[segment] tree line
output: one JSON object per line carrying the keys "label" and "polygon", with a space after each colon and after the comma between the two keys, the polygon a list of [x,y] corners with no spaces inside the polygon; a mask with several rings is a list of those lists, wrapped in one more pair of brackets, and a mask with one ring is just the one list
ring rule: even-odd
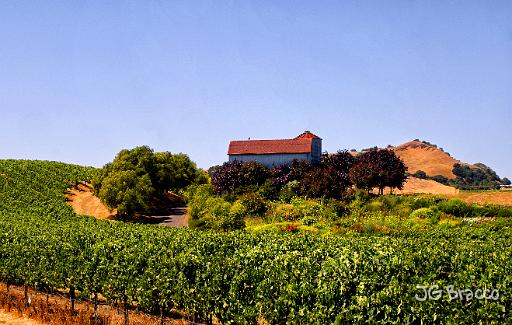
{"label": "tree line", "polygon": [[339,151],[334,154],[323,154],[319,164],[311,164],[305,161],[294,160],[290,165],[280,165],[269,168],[257,162],[243,162],[237,161],[227,162],[220,166],[214,166],[208,170],[216,193],[221,195],[236,196],[242,193],[260,191],[270,198],[280,192],[292,189],[298,194],[314,198],[326,198],[341,199],[348,195],[354,187],[369,192],[376,188],[381,195],[386,187],[402,189],[407,177],[407,168],[392,150],[374,148],[355,156],[347,151]]}

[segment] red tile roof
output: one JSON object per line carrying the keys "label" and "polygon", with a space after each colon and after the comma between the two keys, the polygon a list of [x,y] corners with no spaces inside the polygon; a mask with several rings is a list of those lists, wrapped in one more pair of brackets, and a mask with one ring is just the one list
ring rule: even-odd
{"label": "red tile roof", "polygon": [[290,153],[310,153],[312,150],[312,139],[290,139],[288,140],[256,140],[234,141],[230,142],[228,151],[228,155],[243,154],[267,154]]}
{"label": "red tile roof", "polygon": [[312,153],[312,139],[321,139],[308,131],[307,131],[293,139],[271,140],[253,140],[231,141],[229,145],[228,155],[251,154],[270,154],[293,153]]}
{"label": "red tile roof", "polygon": [[309,139],[307,138],[316,139],[320,139],[320,140],[322,139],[309,131],[305,131],[305,132],[294,138],[297,139]]}

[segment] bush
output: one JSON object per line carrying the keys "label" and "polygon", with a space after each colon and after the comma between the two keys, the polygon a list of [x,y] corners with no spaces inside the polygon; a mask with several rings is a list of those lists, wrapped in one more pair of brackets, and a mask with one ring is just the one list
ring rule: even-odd
{"label": "bush", "polygon": [[427,174],[423,171],[421,170],[416,171],[414,174],[411,175],[417,178],[424,179],[428,178],[427,177]]}
{"label": "bush", "polygon": [[335,216],[338,218],[345,216],[347,216],[350,212],[350,210],[348,206],[343,202],[338,200],[332,199],[331,200],[327,200],[325,204],[326,204],[327,208],[328,209],[334,212]]}
{"label": "bush", "polygon": [[246,214],[246,209],[240,201],[238,201],[232,204],[220,197],[215,196],[212,185],[207,184],[196,186],[190,188],[185,195],[188,199],[190,218],[189,226],[193,228],[205,228],[217,230],[231,230],[244,228],[245,224],[243,219]]}
{"label": "bush", "polygon": [[268,204],[266,200],[258,193],[250,192],[252,193],[247,193],[240,196],[239,200],[243,205],[246,209],[248,215],[253,216],[263,216],[266,212],[268,208]]}
{"label": "bush", "polygon": [[310,226],[315,224],[318,223],[318,219],[312,216],[306,216],[301,219],[301,222],[303,225]]}
{"label": "bush", "polygon": [[291,221],[300,219],[300,215],[297,212],[293,205],[288,203],[276,203],[272,205],[272,208],[267,215],[272,222]]}
{"label": "bush", "polygon": [[301,217],[313,217],[318,219],[320,218],[328,220],[335,220],[337,217],[337,213],[326,205],[321,203],[316,200],[300,198],[295,196],[291,201],[291,203],[295,209],[297,214]]}
{"label": "bush", "polygon": [[434,206],[438,203],[444,200],[442,199],[431,196],[420,196],[416,197],[413,197],[410,201],[410,206],[412,210],[415,210],[421,208],[428,208]]}
{"label": "bush", "polygon": [[420,208],[415,210],[410,214],[411,219],[412,218],[430,219],[436,216],[437,212],[430,208]]}
{"label": "bush", "polygon": [[455,217],[464,218],[473,216],[473,208],[469,205],[459,199],[449,199],[449,200],[441,202],[437,204],[437,209],[442,212],[455,216]]}
{"label": "bush", "polygon": [[274,200],[278,199],[279,195],[278,187],[274,185],[271,179],[267,179],[264,183],[258,190],[258,193],[266,199],[269,200]]}
{"label": "bush", "polygon": [[447,185],[449,184],[449,179],[447,177],[440,175],[434,175],[436,176],[427,177],[430,179],[442,184]]}
{"label": "bush", "polygon": [[292,198],[299,195],[300,189],[300,185],[299,181],[296,180],[288,182],[285,186],[283,186],[279,193],[279,199],[284,202],[290,202]]}

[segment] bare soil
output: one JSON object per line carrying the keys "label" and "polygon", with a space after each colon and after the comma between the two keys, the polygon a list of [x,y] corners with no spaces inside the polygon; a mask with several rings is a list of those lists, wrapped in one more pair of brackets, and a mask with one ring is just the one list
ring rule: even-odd
{"label": "bare soil", "polygon": [[0,324],[11,325],[40,325],[44,323],[42,323],[37,321],[29,318],[23,315],[19,315],[19,313],[11,312],[6,312],[5,310],[1,309],[0,310]]}
{"label": "bare soil", "polygon": [[[46,293],[39,292],[30,288],[27,289],[29,305],[26,301],[23,287],[11,286],[8,293],[5,283],[0,283],[0,324],[17,324],[40,325],[44,324],[59,325],[84,324],[111,325],[124,324],[125,320],[123,310],[104,304],[98,306],[97,315],[94,314],[93,305],[91,302],[79,301],[75,301],[75,307],[74,312],[71,311],[69,298],[61,292],[47,295]],[[142,325],[159,324],[192,324],[190,320],[185,319],[183,315],[176,312],[163,318],[139,312],[132,308],[128,312],[128,316],[129,324],[138,324]]]}
{"label": "bare soil", "polygon": [[93,195],[92,189],[90,185],[81,183],[74,188],[70,189],[66,195],[68,205],[70,205],[74,209],[77,214],[84,215],[92,216],[98,219],[112,219],[116,212],[115,210],[111,211],[108,207],[103,204],[100,199]]}
{"label": "bare soil", "polygon": [[[435,181],[431,180],[421,179],[413,177],[409,177],[404,185],[404,188],[401,190],[395,190],[394,193],[399,194],[416,194],[420,193],[440,195],[458,195],[459,190],[453,187],[444,185]],[[389,191],[386,192],[389,193]]]}
{"label": "bare soil", "polygon": [[[186,206],[178,203],[179,199],[173,194],[169,193],[163,203],[162,200],[155,202],[151,212],[137,219],[136,222],[151,224],[156,224],[164,226],[179,227],[184,227],[188,226],[188,211]],[[72,207],[77,214],[91,216],[100,219],[116,219],[116,209],[110,211],[108,207],[102,203],[100,199],[94,196],[91,185],[86,183],[82,183],[73,188],[68,190],[68,192],[65,196],[68,204]]]}

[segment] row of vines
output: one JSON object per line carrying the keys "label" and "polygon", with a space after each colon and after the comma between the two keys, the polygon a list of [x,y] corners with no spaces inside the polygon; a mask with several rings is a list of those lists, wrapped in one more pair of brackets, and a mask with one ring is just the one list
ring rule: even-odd
{"label": "row of vines", "polygon": [[[213,317],[224,323],[303,323],[308,324],[385,322],[392,323],[426,322],[473,323],[480,321],[512,322],[512,266],[511,229],[485,226],[459,228],[423,234],[414,233],[397,236],[325,237],[303,234],[234,232],[225,234],[111,222],[76,216],[65,203],[62,192],[69,182],[89,177],[93,169],[50,162],[0,161],[0,277],[2,281],[33,286],[40,289],[69,288],[79,296],[90,297],[100,294],[111,304],[127,303],[147,312],[159,314],[176,308],[197,319],[209,320]],[[433,286],[474,290],[491,288],[500,295],[479,300],[475,297],[442,295],[439,299],[417,299],[424,294],[418,286]]]}

